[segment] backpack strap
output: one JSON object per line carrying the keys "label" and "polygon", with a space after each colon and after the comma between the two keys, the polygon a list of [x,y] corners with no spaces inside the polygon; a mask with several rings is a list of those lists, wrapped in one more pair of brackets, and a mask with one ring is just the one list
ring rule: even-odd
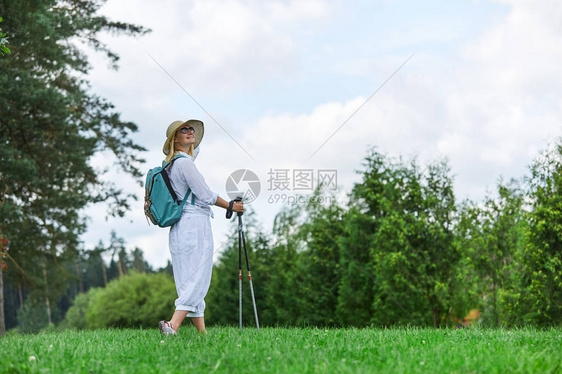
{"label": "backpack strap", "polygon": [[172,196],[179,204],[184,205],[190,193],[192,196],[191,205],[195,205],[195,196],[189,187],[188,188],[184,197],[182,201],[179,200],[173,189],[168,175],[165,169],[171,166],[174,161],[179,158],[185,158],[186,156],[179,154],[173,157],[167,164],[165,160],[162,163],[162,167],[163,171],[162,172],[163,178]]}

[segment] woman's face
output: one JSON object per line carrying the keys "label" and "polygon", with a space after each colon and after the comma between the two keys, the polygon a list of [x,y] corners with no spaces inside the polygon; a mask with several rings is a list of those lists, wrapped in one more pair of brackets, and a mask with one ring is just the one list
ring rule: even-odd
{"label": "woman's face", "polygon": [[184,125],[179,129],[176,132],[174,140],[176,150],[182,150],[186,151],[189,147],[191,145],[195,143],[195,131],[192,127],[188,125]]}

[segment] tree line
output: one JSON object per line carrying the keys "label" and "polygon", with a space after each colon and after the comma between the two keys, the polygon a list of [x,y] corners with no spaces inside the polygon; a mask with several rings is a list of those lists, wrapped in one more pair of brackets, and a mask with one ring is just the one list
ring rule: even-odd
{"label": "tree line", "polygon": [[[440,327],[457,324],[472,308],[481,311],[480,323],[485,326],[559,326],[562,322],[562,148],[560,144],[545,150],[530,167],[530,175],[507,183],[499,181],[496,192],[485,197],[483,201],[456,201],[453,188],[453,179],[446,159],[422,166],[414,159],[392,158],[372,149],[365,159],[362,181],[354,186],[346,203],[295,205],[287,207],[276,216],[272,235],[265,235],[248,219],[247,235],[260,322],[266,325],[363,326],[384,326],[407,325]],[[237,236],[233,234],[233,240],[216,265],[208,301],[210,323],[236,324],[238,312],[238,293],[236,271],[238,264]],[[248,289],[244,303],[245,324],[254,323]]]}
{"label": "tree line", "polygon": [[[492,327],[513,327],[527,325],[539,327],[559,326],[562,315],[562,255],[560,239],[562,212],[559,189],[562,185],[562,144],[544,150],[529,169],[530,175],[507,183],[498,182],[496,191],[480,201],[456,201],[450,169],[445,159],[422,166],[414,159],[391,158],[372,148],[365,159],[361,182],[354,185],[346,201],[315,198],[306,201],[329,201],[329,204],[294,204],[278,212],[271,233],[265,233],[250,205],[244,216],[246,241],[252,270],[257,308],[261,326],[385,327],[396,326],[453,326],[473,308],[481,311],[480,325]],[[78,269],[71,283],[61,283],[57,322],[61,322],[68,309],[62,326],[78,328],[115,327],[153,327],[157,318],[165,318],[175,298],[171,266],[155,271],[144,261],[140,248],[127,253],[125,242],[113,232],[108,244],[101,243],[78,263],[67,262],[68,273]],[[236,325],[238,321],[238,240],[236,219],[233,219],[231,239],[215,263],[206,314],[209,325]],[[36,303],[25,303],[16,316],[24,322],[23,331],[34,331],[35,326],[26,325],[38,315],[45,316],[45,298]],[[254,316],[243,258],[243,313],[245,326],[254,326]],[[108,267],[102,259],[103,252],[112,257]],[[316,190],[316,198],[326,192]],[[130,314],[131,308],[142,312]],[[53,271],[48,276],[57,279]]]}
{"label": "tree line", "polygon": [[[144,258],[142,250],[138,246],[128,250],[126,242],[115,233],[111,232],[108,243],[100,241],[96,247],[88,251],[82,250],[79,256],[73,259],[67,259],[59,258],[57,264],[47,267],[38,275],[21,274],[22,270],[17,269],[12,263],[4,273],[5,280],[4,291],[5,324],[7,329],[15,328],[23,332],[36,332],[43,329],[56,326],[66,326],[65,322],[69,309],[77,303],[82,303],[85,294],[106,288],[113,283],[125,279],[134,274],[150,274],[159,273],[171,279],[172,272],[170,264],[163,268],[155,270]],[[33,283],[21,283],[20,277],[34,276]],[[81,322],[67,327],[82,327]],[[104,308],[108,305],[101,305],[97,308]],[[122,300],[125,295],[119,296]]]}
{"label": "tree line", "polygon": [[[562,319],[562,253],[561,240],[562,206],[559,193],[562,183],[562,142],[544,150],[529,168],[529,175],[509,182],[499,181],[494,192],[487,195],[482,201],[456,201],[453,187],[454,181],[446,159],[420,166],[416,159],[392,158],[371,148],[364,161],[361,181],[355,184],[345,201],[318,198],[327,191],[317,190],[309,201],[327,201],[327,204],[296,204],[287,206],[276,215],[272,232],[267,234],[260,226],[258,216],[250,207],[244,215],[246,243],[249,254],[259,319],[262,326],[384,327],[397,326],[456,326],[471,309],[481,311],[479,324],[490,327],[513,327],[527,325],[539,327],[560,326]],[[70,313],[73,327],[132,326],[153,327],[156,315],[164,317],[161,306],[168,305],[174,298],[169,266],[158,271],[167,274],[169,281],[164,287],[161,277],[150,281],[137,275],[127,279],[119,278],[119,284],[106,294],[94,290]],[[207,299],[206,319],[209,325],[236,325],[238,321],[238,272],[239,248],[236,218],[233,218],[231,239],[215,263],[212,282]],[[161,300],[152,304],[154,310],[133,318],[128,311],[134,300],[152,300],[154,291],[151,282],[172,291],[160,294]],[[251,326],[255,323],[243,256],[243,317],[245,325]],[[102,310],[114,310],[113,316],[103,316]],[[128,299],[125,311],[117,305]],[[131,296],[131,288],[142,295]],[[138,304],[138,310],[145,310],[144,304]]]}

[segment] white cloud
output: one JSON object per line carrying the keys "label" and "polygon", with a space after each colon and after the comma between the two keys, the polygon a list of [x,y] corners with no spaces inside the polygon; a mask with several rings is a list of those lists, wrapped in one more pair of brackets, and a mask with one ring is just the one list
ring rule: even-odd
{"label": "white cloud", "polygon": [[[468,178],[493,188],[494,182],[501,176],[508,178],[522,176],[538,149],[544,148],[548,142],[559,136],[561,128],[562,108],[558,99],[562,93],[562,69],[558,61],[562,61],[562,50],[554,46],[562,44],[562,9],[557,1],[528,2],[522,1],[504,1],[511,6],[509,14],[499,23],[484,32],[472,43],[461,48],[462,58],[461,63],[448,86],[448,93],[443,102],[449,107],[450,121],[457,126],[447,135],[447,139],[463,139],[464,148],[469,148],[468,152],[462,148],[452,152],[452,160],[459,165],[470,163],[481,166],[459,178],[459,183],[467,183]],[[462,157],[469,158],[463,162]]]}
{"label": "white cloud", "polygon": [[[298,57],[295,47],[294,32],[302,23],[329,16],[329,7],[323,1],[267,1],[235,1],[199,0],[191,2],[173,1],[139,3],[135,0],[109,1],[102,11],[116,19],[142,25],[152,29],[151,33],[135,41],[120,38],[110,42],[124,59],[134,56],[133,60],[125,61],[121,70],[129,70],[131,74],[127,80],[129,87],[136,87],[144,92],[154,90],[154,86],[169,87],[170,83],[158,66],[148,57],[147,52],[170,74],[190,91],[215,95],[251,90],[253,86],[272,76],[284,76],[293,69]],[[113,90],[123,83],[123,78],[107,82]]]}

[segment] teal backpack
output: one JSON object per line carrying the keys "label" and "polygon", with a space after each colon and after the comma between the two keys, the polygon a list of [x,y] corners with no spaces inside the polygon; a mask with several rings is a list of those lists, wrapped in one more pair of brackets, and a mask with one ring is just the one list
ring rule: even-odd
{"label": "teal backpack", "polygon": [[[145,196],[144,211],[146,216],[152,223],[161,227],[166,227],[171,226],[179,220],[184,206],[191,191],[189,187],[183,200],[178,200],[170,182],[170,180],[166,170],[177,158],[186,156],[179,155],[174,157],[169,163],[163,162],[161,167],[156,167],[149,170],[146,178],[145,189]],[[191,204],[194,204],[195,196],[192,194]]]}

